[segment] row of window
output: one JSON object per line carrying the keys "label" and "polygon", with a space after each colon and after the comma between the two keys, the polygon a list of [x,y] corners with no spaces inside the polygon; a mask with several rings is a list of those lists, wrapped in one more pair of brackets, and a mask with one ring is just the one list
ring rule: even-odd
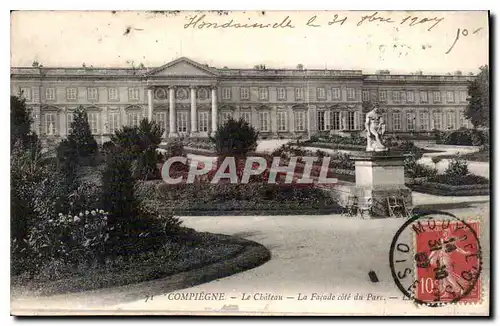
{"label": "row of window", "polygon": [[[391,91],[392,98],[392,102],[397,103],[415,103],[415,97],[414,91]],[[427,103],[431,102],[429,98],[432,93],[432,102],[437,103],[442,103],[441,91],[434,91],[430,92],[424,91],[419,91],[419,103]],[[99,101],[98,87],[87,87],[87,101]],[[78,99],[78,88],[69,86],[66,90],[66,100],[70,101],[74,101]],[[140,89],[136,87],[128,88],[128,101],[136,101],[140,100]],[[108,101],[119,101],[119,93],[118,88],[108,88]],[[269,100],[269,89],[261,86],[258,90],[258,99],[264,101]],[[45,88],[45,100],[56,100],[56,88]],[[247,86],[240,88],[240,100],[250,100],[250,90]],[[295,88],[294,96],[296,101],[304,101],[304,87]],[[286,87],[277,87],[277,99],[283,101],[287,99]],[[232,88],[224,87],[222,90],[222,100],[232,100]],[[21,95],[28,101],[32,100],[32,92],[31,88],[21,88]],[[326,88],[317,88],[317,100],[326,100]],[[332,100],[341,100],[341,88],[332,88]],[[347,100],[356,100],[355,88],[346,88]],[[451,103],[455,102],[455,91],[446,91],[446,102]],[[378,94],[378,100],[381,102],[387,102],[387,90],[380,90]],[[467,102],[467,91],[460,91],[459,96],[459,102]],[[362,101],[370,101],[370,93],[367,89],[362,92]],[[208,98],[208,92],[204,89],[199,90],[199,98]],[[187,94],[183,97],[181,93],[182,89],[177,92],[177,98],[187,98]],[[160,98],[157,94],[155,92],[155,97]]]}
{"label": "row of window", "polygon": [[[414,91],[391,91],[392,97],[392,102],[399,103],[406,103],[404,102],[415,103],[415,95]],[[441,103],[442,101],[441,91],[419,91],[419,99],[420,103],[427,103],[431,102],[429,98],[431,97],[430,95],[432,94],[432,102],[437,103]],[[456,102],[455,97],[455,91],[446,91],[446,102],[451,103]],[[387,91],[383,90],[379,90],[378,97],[379,102],[387,102]],[[459,102],[467,102],[467,91],[459,91]],[[370,91],[364,90],[362,94],[362,101],[370,101]]]}
{"label": "row of window", "polygon": [[[97,87],[89,87],[86,89],[87,101],[99,101],[99,93]],[[67,87],[66,90],[66,100],[71,101],[76,101],[78,98],[78,88],[74,87]],[[136,101],[140,100],[140,88],[134,87],[128,89],[128,100],[132,101]],[[119,101],[119,93],[118,88],[112,88],[107,88],[108,92],[108,101]],[[54,101],[57,99],[56,94],[56,88],[50,87],[45,89],[45,100],[50,100]],[[30,88],[22,87],[20,90],[20,95],[28,101],[33,100],[32,93],[32,89]]]}
{"label": "row of window", "polygon": [[[419,118],[418,131],[428,131],[436,129],[439,130],[452,130],[458,128],[456,127],[469,127],[470,123],[464,117],[463,113],[454,111],[448,111],[444,112],[418,112]],[[392,112],[392,130],[399,131],[402,129],[402,119],[404,118],[406,122],[406,130],[411,131],[417,131],[417,112],[408,112],[404,113],[398,112]],[[458,126],[457,125],[457,114],[458,116]]]}
{"label": "row of window", "polygon": [[[399,132],[402,128],[403,119],[405,119],[407,131],[417,131],[417,113],[419,117],[418,131],[457,129],[457,113],[458,115],[458,127],[468,127],[470,124],[461,112],[452,111],[440,112],[403,112],[396,111],[391,113],[391,130]],[[317,127],[318,131],[339,130],[355,130],[359,112],[347,111],[318,111],[316,115]],[[48,112],[43,115],[44,132],[48,135],[55,135],[57,114],[53,112]],[[294,131],[302,132],[307,130],[307,116],[306,111],[294,111]],[[262,132],[270,132],[270,111],[259,111],[258,116],[258,123],[257,128]],[[277,132],[285,132],[289,130],[288,111],[277,111]],[[188,132],[188,126],[189,112],[176,112],[177,132]],[[113,133],[120,128],[120,112],[108,112],[108,133]],[[209,132],[209,119],[210,113],[206,111],[199,111],[198,116],[198,132]],[[99,134],[99,122],[100,116],[99,112],[88,112],[89,125],[93,134]],[[144,116],[139,112],[127,112],[127,121],[129,126],[137,126]],[[167,112],[154,112],[154,120],[166,128],[167,124]],[[240,112],[240,117],[252,125],[251,112]],[[221,112],[221,124],[233,117],[232,112]],[[69,112],[67,116],[67,130],[70,131],[74,113]],[[384,119],[387,123],[387,113],[383,113]]]}
{"label": "row of window", "polygon": [[[258,100],[269,100],[269,87],[258,87]],[[294,100],[299,101],[305,100],[304,93],[305,95],[305,91],[303,87],[296,87],[294,90]],[[277,100],[283,101],[287,100],[287,87],[277,87]],[[240,87],[240,100],[250,100],[250,87]],[[222,87],[222,100],[232,100],[232,88],[228,87]],[[346,90],[347,96],[347,100],[356,100],[356,92],[355,88],[348,87]],[[326,88],[322,87],[317,88],[317,93],[316,97],[320,100],[326,100]],[[341,100],[341,91],[340,86],[336,88],[332,88],[332,96],[333,100]]]}
{"label": "row of window", "polygon": [[[53,112],[47,112],[42,115],[42,126],[46,135],[56,135],[57,120],[57,113]],[[113,133],[121,128],[120,121],[120,112],[108,112],[107,131]],[[258,113],[258,129],[263,132],[270,132],[270,112],[263,111]],[[189,112],[177,112],[176,115],[177,132],[188,132],[188,124]],[[306,130],[306,111],[294,111],[295,123],[295,131],[301,132]],[[87,112],[88,120],[92,134],[99,134],[100,128],[99,129],[100,112]],[[198,114],[198,132],[209,132],[209,112],[201,110]],[[277,111],[277,123],[278,131],[283,132],[288,130],[288,112],[282,111]],[[140,112],[127,112],[127,124],[130,126],[137,126],[144,117]],[[155,112],[153,118],[157,122],[165,128],[167,127],[167,112]],[[240,112],[240,117],[252,125],[251,112]],[[74,114],[70,111],[67,115],[67,126],[68,134],[71,130],[71,124],[74,118]],[[232,112],[221,112],[221,124],[232,118]]]}

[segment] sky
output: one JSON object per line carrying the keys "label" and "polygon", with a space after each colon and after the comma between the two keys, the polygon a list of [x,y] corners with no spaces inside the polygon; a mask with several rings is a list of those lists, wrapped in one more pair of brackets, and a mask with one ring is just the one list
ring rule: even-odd
{"label": "sky", "polygon": [[[269,11],[197,12],[191,11],[154,13],[142,11],[118,12],[102,11],[18,11],[11,14],[11,66],[30,66],[35,60],[47,67],[80,67],[84,62],[87,66],[102,67],[128,67],[142,63],[148,67],[156,67],[182,56],[217,67],[242,68],[251,68],[258,64],[265,64],[267,68],[295,68],[298,63],[309,69],[360,69],[368,74],[385,68],[393,73],[411,73],[419,70],[425,73],[442,74],[459,70],[465,74],[478,71],[479,66],[488,64],[488,12],[408,11],[289,11]],[[237,28],[238,24],[261,24],[267,28]]]}

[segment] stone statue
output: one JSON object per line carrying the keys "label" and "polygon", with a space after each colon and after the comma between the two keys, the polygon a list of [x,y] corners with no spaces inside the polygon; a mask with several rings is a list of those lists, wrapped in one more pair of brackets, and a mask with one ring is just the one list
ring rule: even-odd
{"label": "stone statue", "polygon": [[365,121],[365,127],[367,139],[367,146],[366,151],[376,151],[376,152],[389,150],[383,145],[382,138],[385,133],[385,122],[382,116],[379,111],[379,105],[374,105],[373,109],[367,113]]}

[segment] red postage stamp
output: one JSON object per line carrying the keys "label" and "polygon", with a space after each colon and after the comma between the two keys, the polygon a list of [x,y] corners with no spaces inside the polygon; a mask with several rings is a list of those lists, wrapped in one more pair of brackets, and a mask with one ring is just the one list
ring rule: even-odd
{"label": "red postage stamp", "polygon": [[416,275],[418,282],[415,288],[415,298],[422,302],[430,303],[434,302],[447,303],[453,302],[470,303],[477,303],[481,301],[480,256],[480,247],[478,241],[480,230],[478,221],[464,223],[457,221],[450,221],[444,222],[440,221],[433,225],[414,224],[415,244]]}

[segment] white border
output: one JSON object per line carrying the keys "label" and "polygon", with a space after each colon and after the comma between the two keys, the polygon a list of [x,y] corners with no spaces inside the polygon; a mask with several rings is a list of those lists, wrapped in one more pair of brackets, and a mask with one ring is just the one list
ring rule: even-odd
{"label": "white border", "polygon": [[[375,1],[359,1],[351,0],[343,2],[336,1],[326,2],[316,0],[276,2],[272,3],[268,0],[253,0],[249,2],[225,1],[216,0],[208,1],[192,1],[186,0],[176,3],[165,1],[154,1],[146,0],[136,1],[124,0],[114,3],[110,3],[99,0],[92,0],[69,2],[46,0],[19,0],[14,2],[2,1],[1,8],[11,4],[11,8],[2,8],[0,16],[3,26],[0,30],[2,45],[1,57],[3,63],[2,68],[2,102],[3,106],[0,130],[4,133],[1,138],[2,153],[8,156],[10,143],[9,115],[10,73],[10,23],[9,10],[152,10],[194,10],[288,10],[454,10],[492,10],[492,14],[498,14],[500,10],[496,10],[500,4],[498,0],[471,1],[459,0],[450,1],[420,0],[412,2],[379,0]],[[1,255],[3,265],[2,275],[4,288],[2,292],[2,325],[14,323],[15,319],[10,316],[10,299],[8,278],[10,280],[9,261],[9,237],[4,234]],[[1,161],[3,179],[1,197],[5,199],[2,207],[2,213],[3,230],[10,230],[9,206],[11,201],[7,200],[10,192],[9,163],[7,157]],[[432,320],[412,319],[403,322],[420,322],[426,325],[441,325],[447,322],[456,322],[451,320]],[[138,320],[117,320],[108,319],[99,321],[93,320],[79,322],[101,324],[108,322],[122,323],[127,322],[134,322]],[[205,320],[214,323],[242,321],[241,319]],[[276,320],[248,320],[244,322],[254,322],[262,325]],[[40,320],[37,324],[53,325],[54,320]],[[201,320],[188,319],[180,321],[186,323],[193,323]],[[177,323],[173,320],[154,320],[158,322]],[[498,84],[495,83],[494,93],[499,95]],[[496,113],[495,121],[498,125],[500,114]],[[492,45],[498,41],[498,34],[494,32],[495,38]],[[497,220],[495,230],[497,234],[500,223]],[[498,152],[499,145],[497,140],[494,152]],[[498,261],[498,252],[491,261]],[[334,320],[333,322],[342,324],[346,321]],[[387,320],[375,320],[384,323],[390,322]],[[362,320],[372,324],[374,320]],[[295,320],[303,323],[309,320]],[[498,200],[494,208],[498,208]],[[394,320],[397,324],[402,320]],[[498,112],[496,107],[491,110]],[[496,131],[494,137],[498,140]],[[287,323],[292,320],[282,320]],[[359,324],[361,320],[354,320]],[[491,73],[496,75],[496,70]],[[498,190],[495,184],[494,190]]]}

